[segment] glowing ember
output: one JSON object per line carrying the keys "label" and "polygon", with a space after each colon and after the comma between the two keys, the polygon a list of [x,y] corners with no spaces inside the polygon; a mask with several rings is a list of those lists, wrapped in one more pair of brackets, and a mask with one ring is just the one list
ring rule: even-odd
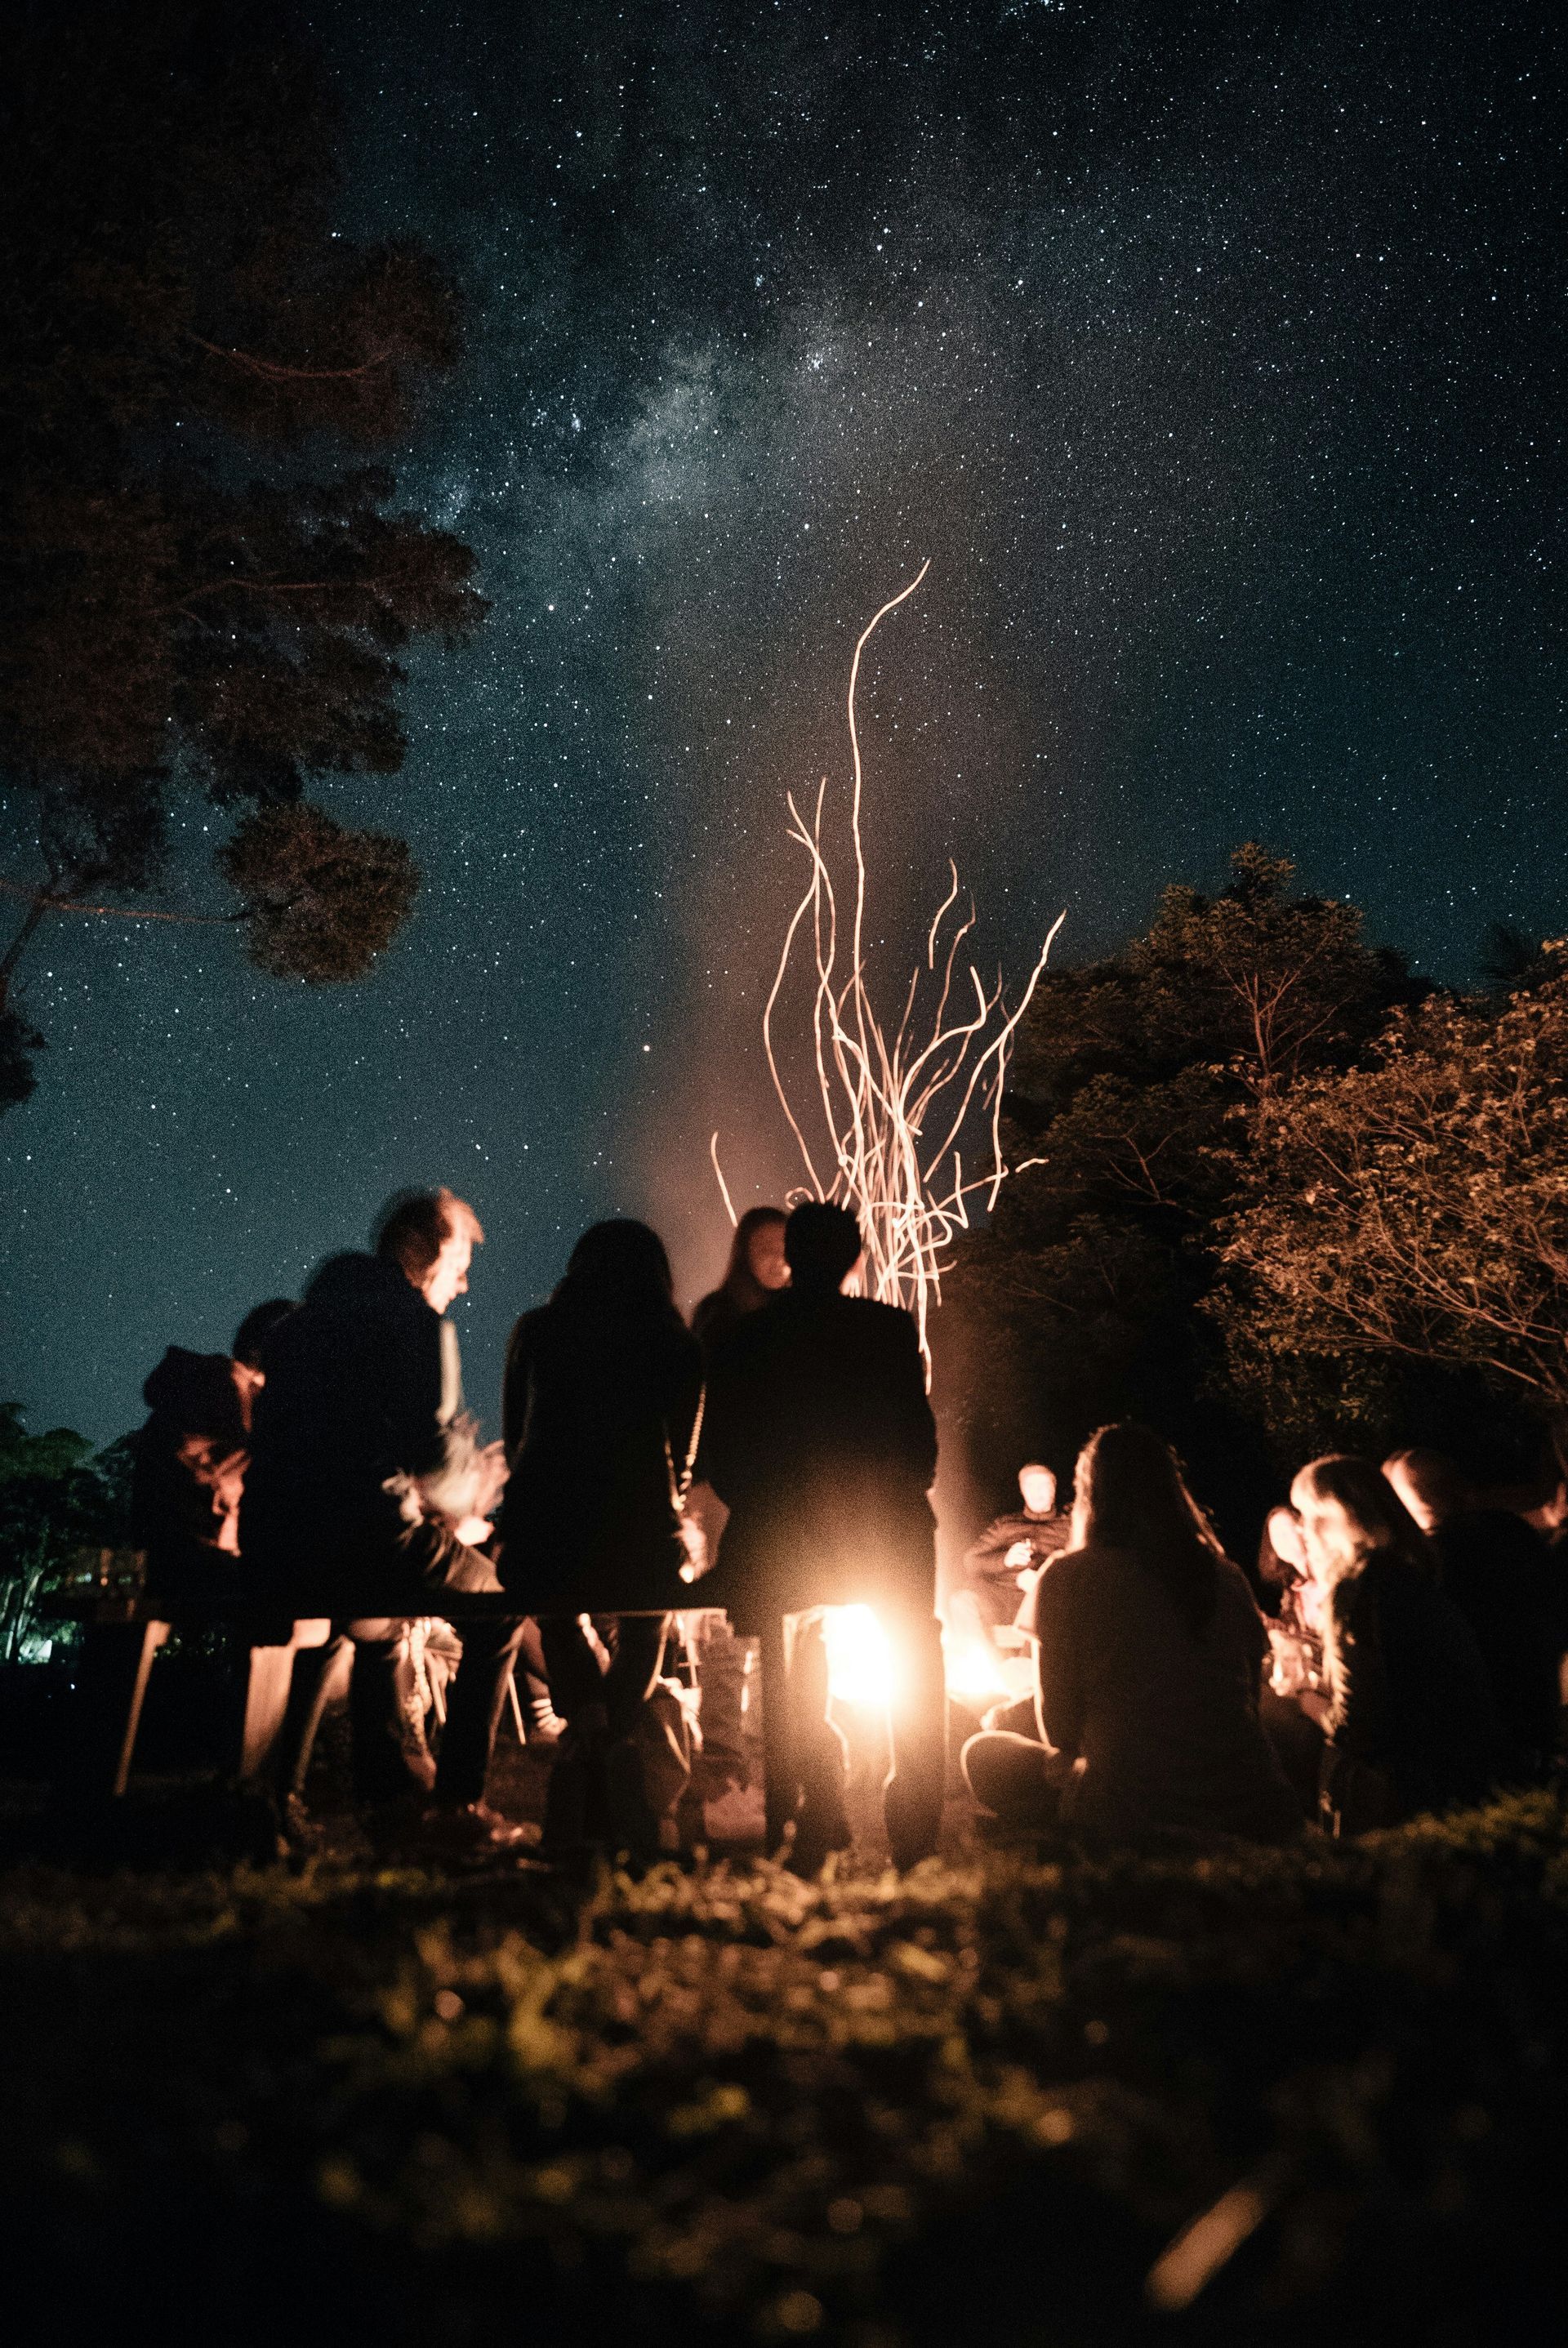
{"label": "glowing ember", "polygon": [[[810,882],[789,925],[762,1024],[771,1079],[801,1154],[809,1182],[789,1195],[838,1200],[855,1211],[866,1238],[866,1283],[872,1295],[914,1313],[929,1377],[928,1311],[940,1298],[944,1254],[955,1231],[969,1225],[969,1200],[983,1190],[989,1210],[1010,1172],[1001,1154],[1000,1117],[1004,1080],[1016,1027],[1034,994],[1065,914],[1052,925],[1016,1007],[1006,1010],[1001,980],[988,988],[972,963],[953,1003],[957,953],[976,917],[957,915],[958,871],[928,931],[925,959],[911,977],[897,1027],[891,1034],[874,1012],[864,966],[867,872],[861,830],[862,768],[855,696],[862,654],[878,624],[920,586],[929,564],[881,607],[859,637],[851,668],[847,704],[852,768],[850,830],[855,871],[847,957],[840,932],[839,898],[824,850],[825,778],[809,824],[789,795],[790,832],[810,860]],[[775,1048],[773,1017],[803,932],[810,938],[810,1034],[822,1131],[816,1154],[791,1101]],[[965,1145],[972,1163],[978,1150],[989,1156],[990,1172],[965,1178]],[[732,1220],[735,1213],[719,1164],[716,1133],[709,1150]]]}

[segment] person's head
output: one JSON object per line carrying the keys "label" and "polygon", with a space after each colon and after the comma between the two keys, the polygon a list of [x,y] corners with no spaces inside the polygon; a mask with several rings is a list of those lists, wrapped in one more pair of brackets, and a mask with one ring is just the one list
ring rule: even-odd
{"label": "person's head", "polygon": [[1464,1514],[1475,1505],[1475,1492],[1456,1465],[1443,1455],[1430,1449],[1414,1448],[1397,1452],[1385,1461],[1381,1471],[1409,1514],[1424,1532],[1430,1532],[1452,1517]]}
{"label": "person's head", "polygon": [[1284,1505],[1271,1509],[1265,1521],[1265,1530],[1268,1546],[1284,1571],[1284,1579],[1301,1579],[1306,1572],[1306,1553],[1301,1519],[1295,1507]]}
{"label": "person's head", "polygon": [[293,1300],[273,1299],[257,1305],[244,1316],[232,1340],[232,1354],[254,1387],[265,1383],[262,1356],[266,1341],[282,1323],[291,1317],[296,1308]]}
{"label": "person's head", "polygon": [[433,1191],[408,1193],[397,1198],[383,1216],[376,1233],[376,1253],[383,1260],[396,1264],[435,1312],[444,1314],[456,1297],[466,1292],[473,1246],[483,1243],[484,1232],[472,1208],[445,1187]]}
{"label": "person's head", "polygon": [[845,1208],[822,1201],[803,1201],[792,1210],[785,1230],[784,1250],[794,1288],[817,1293],[837,1292],[859,1263],[862,1251],[861,1233],[854,1215]]}
{"label": "person's head", "polygon": [[1080,1451],[1075,1473],[1074,1545],[1080,1548],[1100,1547],[1129,1551],[1165,1589],[1191,1629],[1200,1630],[1214,1610],[1218,1560],[1223,1555],[1210,1525],[1186,1488],[1175,1453],[1154,1431],[1136,1423],[1121,1422],[1099,1428]]}
{"label": "person's head", "polygon": [[723,1286],[731,1300],[744,1310],[754,1309],[789,1283],[789,1269],[785,1254],[786,1212],[775,1207],[760,1206],[749,1209],[738,1219]]}
{"label": "person's head", "polygon": [[596,1223],[583,1233],[573,1247],[564,1279],[555,1292],[554,1303],[618,1316],[665,1315],[674,1313],[673,1278],[663,1240],[648,1225],[636,1220],[617,1218]]}
{"label": "person's head", "polygon": [[1018,1470],[1018,1483],[1025,1509],[1030,1514],[1043,1516],[1050,1514],[1056,1509],[1057,1481],[1054,1472],[1041,1462],[1030,1462]]}
{"label": "person's head", "polygon": [[1291,1501],[1299,1517],[1308,1572],[1315,1581],[1327,1586],[1360,1571],[1375,1554],[1387,1553],[1423,1567],[1429,1563],[1421,1532],[1388,1481],[1373,1464],[1350,1455],[1334,1455],[1311,1462],[1298,1473],[1292,1486]]}

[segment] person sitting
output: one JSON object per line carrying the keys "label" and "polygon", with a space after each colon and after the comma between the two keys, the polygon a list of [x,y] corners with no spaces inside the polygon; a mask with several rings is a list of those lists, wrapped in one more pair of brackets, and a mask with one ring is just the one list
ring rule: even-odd
{"label": "person sitting", "polygon": [[[806,1201],[790,1213],[784,1238],[791,1284],[767,1311],[745,1317],[712,1355],[703,1463],[728,1515],[704,1602],[726,1607],[738,1630],[761,1638],[765,1781],[769,1849],[795,1829],[790,1863],[807,1872],[849,1841],[842,1746],[828,1717],[828,1677],[819,1609],[861,1602],[872,1606],[892,1651],[892,1769],[884,1788],[884,1813],[894,1865],[910,1866],[936,1849],[944,1785],[945,1690],[935,1595],[934,1521],[926,1494],[935,1474],[936,1441],[913,1317],[901,1309],[841,1292],[862,1256],[861,1234],[853,1214],[836,1205]],[[797,1624],[787,1669],[786,1617],[810,1617]]]}
{"label": "person sitting", "polygon": [[1435,1560],[1419,1529],[1387,1480],[1372,1464],[1348,1455],[1312,1461],[1295,1479],[1290,1498],[1300,1519],[1311,1584],[1307,1609],[1323,1638],[1329,1701],[1322,1800],[1325,1824],[1341,1835],[1388,1825],[1414,1814],[1484,1797],[1493,1780],[1501,1752],[1501,1732],[1486,1669],[1465,1620],[1443,1589]]}
{"label": "person sitting", "polygon": [[399,1689],[406,1673],[408,1619],[438,1612],[441,1591],[496,1589],[495,1571],[479,1546],[490,1529],[477,1514],[455,1520],[440,1503],[443,1477],[467,1499],[492,1472],[475,1457],[470,1421],[464,1421],[457,1336],[445,1314],[467,1285],[472,1249],[484,1236],[473,1210],[445,1189],[397,1200],[379,1225],[374,1253],[336,1256],[313,1278],[301,1306],[265,1340],[240,1528],[244,1557],[294,1609],[332,1616],[334,1643],[297,1657],[279,1756],[284,1791],[298,1800],[325,1702],[330,1663],[345,1637],[355,1646],[349,1700],[356,1794],[377,1805],[433,1788],[432,1833],[453,1847],[508,1847],[522,1836],[484,1801],[489,1762],[521,1629],[521,1620],[469,1622],[437,1765],[405,1742]]}
{"label": "person sitting", "polygon": [[294,1309],[291,1301],[275,1299],[248,1313],[235,1336],[233,1354],[206,1355],[171,1345],[142,1387],[150,1416],[134,1439],[130,1512],[133,1541],[147,1552],[149,1594],[169,1602],[237,1593],[240,1507],[248,1461],[253,1397],[260,1385],[259,1349],[268,1332]]}
{"label": "person sitting", "polygon": [[658,1850],[685,1768],[650,1768],[668,1758],[654,1704],[670,1614],[688,1596],[681,1517],[703,1386],[701,1350],[676,1311],[668,1257],[656,1233],[640,1220],[614,1220],[595,1224],[576,1241],[563,1278],[547,1303],[521,1316],[509,1342],[503,1385],[503,1438],[511,1472],[500,1518],[504,1587],[538,1622],[551,1698],[567,1730],[559,1742],[547,1799],[545,1847],[557,1852],[605,1840],[646,1856]]}
{"label": "person sitting", "polygon": [[784,1251],[784,1235],[788,1218],[783,1210],[769,1205],[746,1210],[737,1225],[724,1281],[702,1298],[693,1311],[691,1326],[707,1358],[741,1319],[769,1303],[789,1284],[789,1272]]}
{"label": "person sitting", "polygon": [[1017,1478],[1023,1507],[996,1517],[964,1556],[962,1582],[949,1601],[967,1593],[973,1600],[975,1619],[988,1638],[1014,1624],[1031,1577],[1068,1547],[1070,1538],[1070,1515],[1057,1508],[1057,1480],[1049,1467],[1033,1461],[1019,1468]]}
{"label": "person sitting", "polygon": [[1128,1839],[1161,1832],[1281,1841],[1301,1830],[1301,1811],[1259,1722],[1266,1634],[1244,1575],[1227,1559],[1185,1486],[1171,1449],[1147,1427],[1122,1422],[1098,1430],[1078,1458],[1072,1544],[1037,1581],[1026,1622],[1037,1644],[1039,1743],[1001,1731],[983,1732],[965,1746],[961,1761],[972,1791],[984,1808],[1022,1824],[1061,1823],[1099,1839]]}
{"label": "person sitting", "polygon": [[1558,1732],[1560,1629],[1555,1579],[1547,1546],[1539,1534],[1511,1511],[1482,1508],[1478,1492],[1453,1462],[1432,1449],[1398,1451],[1384,1463],[1383,1473],[1432,1547],[1446,1591],[1466,1619],[1488,1671],[1504,1741],[1501,1766],[1507,1780],[1526,1782],[1541,1778],[1553,1757]]}

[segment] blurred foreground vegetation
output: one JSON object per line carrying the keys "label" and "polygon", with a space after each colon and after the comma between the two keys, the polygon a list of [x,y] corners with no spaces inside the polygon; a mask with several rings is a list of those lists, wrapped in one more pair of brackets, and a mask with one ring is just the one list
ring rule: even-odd
{"label": "blurred foreground vegetation", "polygon": [[345,1865],[120,1873],[14,1866],[0,1910],[7,2123],[0,2137],[15,2252],[8,2303],[30,2337],[72,2337],[136,2307],[138,2332],[209,2320],[229,2339],[596,2340],[624,2323],[638,2340],[1049,2343],[1554,2336],[1561,2320],[1568,1825],[1559,1798],[1544,1793],[1353,1845],[1210,1858],[977,1855],[960,1864],[807,1885],[770,1869],[715,1866],[576,1886],[536,1872],[453,1879]]}

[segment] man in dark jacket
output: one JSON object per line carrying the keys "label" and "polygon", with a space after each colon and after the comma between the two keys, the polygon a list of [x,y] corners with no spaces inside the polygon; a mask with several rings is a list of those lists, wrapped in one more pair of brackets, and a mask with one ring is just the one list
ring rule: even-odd
{"label": "man in dark jacket", "polygon": [[796,1821],[795,1864],[809,1867],[848,1841],[841,1744],[827,1717],[827,1673],[820,1620],[797,1624],[789,1660],[790,1704],[777,1701],[787,1670],[784,1619],[831,1605],[866,1603],[874,1610],[893,1653],[892,1767],[884,1794],[890,1843],[896,1865],[908,1865],[936,1849],[944,1768],[945,1700],[940,1633],[934,1612],[934,1522],[926,1495],[936,1468],[936,1440],[913,1319],[907,1312],[841,1293],[862,1251],[856,1220],[843,1209],[810,1201],[793,1210],[785,1234],[791,1287],[737,1327],[717,1349],[711,1368],[701,1468],[730,1511],[706,1598],[763,1642],[765,1752],[770,1844]]}
{"label": "man in dark jacket", "polygon": [[[302,1303],[264,1346],[242,1518],[242,1545],[247,1564],[273,1581],[290,1603],[332,1616],[335,1642],[297,1663],[283,1743],[288,1785],[298,1794],[325,1704],[327,1659],[345,1635],[356,1647],[350,1697],[356,1788],[365,1800],[393,1800],[414,1784],[399,1724],[398,1684],[407,1648],[407,1615],[438,1612],[442,1590],[496,1588],[493,1573],[475,1545],[489,1525],[454,1521],[420,1499],[420,1486],[450,1468],[462,1401],[456,1334],[444,1314],[466,1289],[472,1246],[484,1237],[471,1209],[446,1189],[400,1200],[380,1226],[375,1253],[337,1256],[315,1275]],[[468,1623],[434,1780],[438,1829],[453,1842],[509,1843],[520,1836],[483,1801],[490,1751],[522,1627],[521,1621]]]}

